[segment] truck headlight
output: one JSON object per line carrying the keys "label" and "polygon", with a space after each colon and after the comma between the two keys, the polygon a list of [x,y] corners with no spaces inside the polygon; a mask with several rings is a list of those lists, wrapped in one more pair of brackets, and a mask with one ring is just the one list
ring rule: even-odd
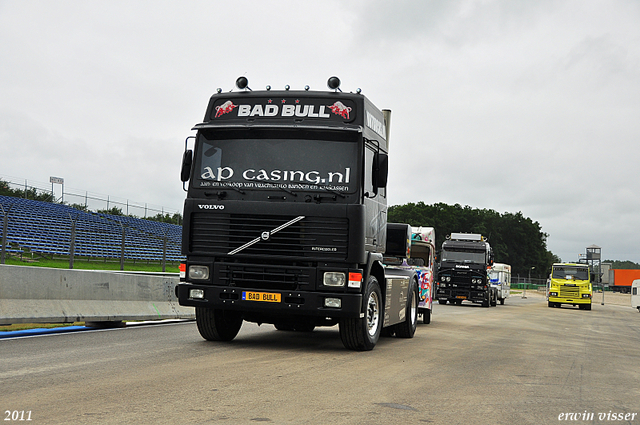
{"label": "truck headlight", "polygon": [[589,294],[582,294],[582,298],[589,298],[592,296]]}
{"label": "truck headlight", "polygon": [[345,273],[339,272],[325,272],[323,276],[323,285],[327,286],[340,287],[345,286],[346,280]]}
{"label": "truck headlight", "polygon": [[188,275],[190,279],[199,280],[205,280],[209,279],[209,267],[205,266],[194,265],[190,265],[188,269]]}
{"label": "truck headlight", "polygon": [[558,296],[558,293],[556,292],[550,292],[550,296],[554,296],[554,297]]}

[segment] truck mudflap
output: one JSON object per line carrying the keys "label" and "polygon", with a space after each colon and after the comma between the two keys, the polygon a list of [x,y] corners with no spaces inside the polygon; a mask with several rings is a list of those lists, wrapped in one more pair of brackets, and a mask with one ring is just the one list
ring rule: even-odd
{"label": "truck mudflap", "polygon": [[267,290],[191,284],[192,283],[180,283],[176,288],[176,292],[181,305],[228,310],[245,311],[250,313],[283,314],[290,314],[312,316],[320,316],[338,318],[361,318],[362,304],[362,293],[345,293]]}

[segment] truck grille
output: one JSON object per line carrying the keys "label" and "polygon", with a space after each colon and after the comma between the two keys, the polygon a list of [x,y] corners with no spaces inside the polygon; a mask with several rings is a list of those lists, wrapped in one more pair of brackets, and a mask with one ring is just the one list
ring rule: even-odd
{"label": "truck grille", "polygon": [[571,286],[571,287],[563,285],[560,285],[559,297],[564,298],[579,298],[580,294],[579,287]]}
{"label": "truck grille", "polygon": [[215,263],[214,268],[214,280],[222,285],[243,288],[271,290],[304,290],[306,285],[312,283],[314,269],[305,267],[279,267],[261,266],[231,263]]}
{"label": "truck grille", "polygon": [[[315,258],[320,259],[345,259],[347,255],[348,239],[348,220],[344,218],[307,217],[269,236],[269,240],[256,242],[236,255]],[[193,213],[190,234],[190,251],[195,253],[218,254],[226,254],[258,237],[264,232],[268,232],[292,220],[296,216],[263,216],[236,214]]]}

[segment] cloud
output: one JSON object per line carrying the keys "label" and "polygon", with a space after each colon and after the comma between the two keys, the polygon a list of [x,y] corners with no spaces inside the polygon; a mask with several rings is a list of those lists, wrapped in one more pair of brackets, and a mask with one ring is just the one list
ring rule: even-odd
{"label": "cloud", "polygon": [[632,234],[640,225],[637,197],[640,172],[637,166],[640,105],[640,4],[629,0],[607,2],[576,0],[523,2],[501,0],[308,2],[278,1],[199,2],[147,1],[86,2],[69,0],[63,1],[0,2],[0,174],[46,182],[51,175],[64,177],[67,187],[180,210],[184,197],[178,176],[182,149],[192,126],[202,119],[209,97],[216,89],[231,90],[237,76],[246,75],[253,89],[311,86],[312,90],[325,90],[328,76],[340,76],[345,92],[360,88],[379,107],[392,109],[389,203],[442,202],[523,214],[540,223],[549,236],[548,248],[565,259],[574,259],[593,243],[603,247],[603,256],[640,261]]}

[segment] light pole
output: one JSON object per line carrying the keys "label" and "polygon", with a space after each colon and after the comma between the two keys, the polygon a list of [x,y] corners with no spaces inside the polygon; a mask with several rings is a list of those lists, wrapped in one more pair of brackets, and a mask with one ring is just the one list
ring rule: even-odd
{"label": "light pole", "polygon": [[[528,283],[530,283],[530,282],[531,276],[530,278],[531,270],[535,270],[535,266],[534,266],[530,268],[528,274]],[[526,289],[527,283],[525,283],[525,285],[522,298],[527,298],[526,295]]]}

